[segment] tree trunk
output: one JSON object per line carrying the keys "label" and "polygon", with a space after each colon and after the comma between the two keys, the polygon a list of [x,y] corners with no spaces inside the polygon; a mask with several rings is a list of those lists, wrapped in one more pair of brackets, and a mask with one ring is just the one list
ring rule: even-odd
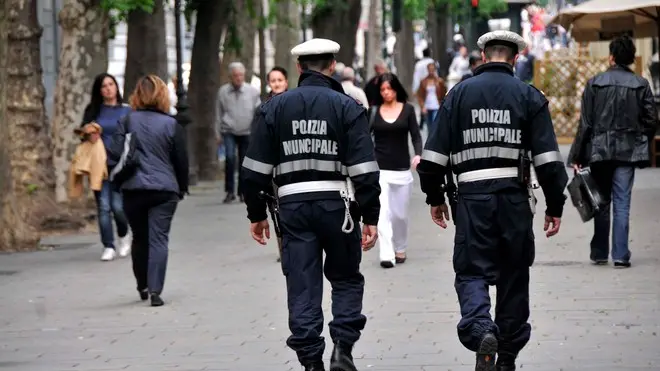
{"label": "tree trunk", "polygon": [[35,247],[38,242],[42,223],[53,211],[53,198],[54,175],[52,170],[51,143],[47,128],[44,103],[45,91],[42,80],[42,69],[40,59],[40,39],[42,31],[37,18],[37,0],[2,0],[3,19],[0,23],[4,26],[0,33],[1,41],[0,61],[7,68],[0,68],[3,94],[0,106],[2,134],[0,138],[0,185],[1,208],[0,223],[0,250],[12,250]]}
{"label": "tree trunk", "polygon": [[295,58],[291,56],[290,50],[300,42],[300,13],[297,2],[290,0],[281,0],[277,2],[277,28],[275,34],[275,48],[274,61],[275,65],[280,66],[286,69],[288,73],[288,77],[290,88],[297,86],[299,76],[296,65],[297,62]]}
{"label": "tree trunk", "polygon": [[192,121],[188,129],[188,143],[194,144],[188,147],[191,154],[191,165],[197,162],[199,180],[213,180],[218,172],[216,130],[215,126],[216,116],[216,97],[220,84],[220,62],[219,57],[221,37],[227,21],[227,14],[231,5],[229,1],[207,0],[202,2],[196,12],[195,34],[191,59],[191,70],[189,80],[189,102]]}
{"label": "tree trunk", "polygon": [[438,61],[440,65],[439,75],[443,77],[447,75],[449,66],[451,62],[448,58],[447,53],[450,23],[448,17],[448,4],[444,3],[436,5],[431,4],[429,7],[428,18],[430,27],[429,27],[431,35],[431,54],[432,58]]}
{"label": "tree trunk", "polygon": [[412,90],[414,66],[414,33],[412,20],[406,18],[402,19],[401,30],[397,33],[394,54],[394,59],[397,70],[397,74],[400,81],[408,93],[410,94],[409,98],[412,102],[414,99],[414,93]]}
{"label": "tree trunk", "polygon": [[80,125],[84,109],[90,100],[90,91],[95,76],[106,71],[108,66],[108,15],[100,6],[100,0],[65,0],[62,9],[59,14],[59,23],[62,30],[62,39],[58,77],[54,97],[55,112],[52,122],[52,135],[54,147],[54,153],[53,158],[56,184],[55,193],[57,202],[67,201],[67,186],[68,172],[71,158],[79,141],[72,131]]}
{"label": "tree trunk", "polygon": [[366,76],[365,83],[375,76],[374,66],[376,62],[382,55],[382,0],[370,0],[369,8],[368,29],[368,49],[365,61],[365,70]]}
{"label": "tree trunk", "polygon": [[166,34],[165,23],[164,0],[154,0],[154,11],[150,14],[141,10],[130,11],[128,18],[127,47],[124,81],[124,99],[127,101],[139,78],[148,74],[155,74],[166,82],[168,81],[168,58],[166,44]]}
{"label": "tree trunk", "polygon": [[[241,62],[246,68],[245,80],[249,85],[253,74],[255,54],[255,38],[257,31],[257,19],[251,15],[248,9],[248,2],[252,1],[254,5],[254,0],[235,0],[230,16],[228,24],[232,24],[236,27],[228,30],[228,34],[225,38],[220,74],[221,78],[221,84],[226,84],[229,80],[228,66],[233,62]],[[240,45],[232,45],[234,38],[238,39]],[[234,35],[230,34],[235,31]]]}
{"label": "tree trunk", "polygon": [[265,31],[266,26],[265,21],[266,14],[265,13],[265,6],[263,0],[258,0],[257,13],[259,18],[258,25],[258,58],[259,66],[260,92],[262,99],[266,97],[267,89],[266,91],[267,83],[266,78],[267,74],[266,67],[266,54]]}
{"label": "tree trunk", "polygon": [[347,0],[345,1],[325,1],[321,5],[317,5],[313,11],[311,23],[312,24],[313,34],[315,38],[325,38],[333,40],[340,44],[341,48],[339,52],[336,56],[337,61],[343,63],[348,66],[352,66],[356,55],[356,36],[362,9],[361,0]]}

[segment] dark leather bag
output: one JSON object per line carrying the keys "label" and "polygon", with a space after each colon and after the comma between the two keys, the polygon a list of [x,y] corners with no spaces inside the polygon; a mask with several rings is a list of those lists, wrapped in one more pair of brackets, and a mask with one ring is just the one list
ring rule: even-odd
{"label": "dark leather bag", "polygon": [[572,203],[577,210],[583,222],[586,222],[592,219],[605,205],[605,201],[592,175],[590,168],[586,167],[576,172],[573,178],[567,187]]}

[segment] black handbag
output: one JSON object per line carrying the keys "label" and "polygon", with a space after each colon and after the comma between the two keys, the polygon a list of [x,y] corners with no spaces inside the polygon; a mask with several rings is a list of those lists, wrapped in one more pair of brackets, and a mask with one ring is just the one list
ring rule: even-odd
{"label": "black handbag", "polygon": [[605,206],[605,202],[591,173],[590,168],[586,167],[577,171],[567,188],[574,206],[577,210],[583,222],[586,222],[590,220]]}
{"label": "black handbag", "polygon": [[130,117],[130,112],[122,120],[120,124],[124,126],[124,133],[116,136],[113,140],[111,147],[108,152],[108,163],[114,165],[109,175],[109,180],[119,187],[133,176],[136,172],[140,165],[140,160],[138,151],[139,143],[135,132],[131,132]]}

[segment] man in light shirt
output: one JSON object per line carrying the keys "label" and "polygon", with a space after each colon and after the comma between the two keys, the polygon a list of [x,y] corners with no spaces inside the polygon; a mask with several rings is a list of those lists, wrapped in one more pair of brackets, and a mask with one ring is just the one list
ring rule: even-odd
{"label": "man in light shirt", "polygon": [[360,102],[368,110],[369,106],[365,92],[360,88],[354,85],[355,73],[354,69],[350,67],[345,67],[342,72],[342,79],[341,83],[345,93],[354,99]]}
{"label": "man in light shirt", "polygon": [[[230,82],[220,87],[216,100],[216,128],[223,141],[225,148],[225,186],[226,196],[223,202],[230,203],[236,200],[235,174],[239,169],[248,147],[252,122],[255,111],[261,103],[259,91],[245,82],[245,66],[239,62],[234,62],[229,65]],[[238,190],[239,201],[243,202],[242,183],[239,175]]]}
{"label": "man in light shirt", "polygon": [[428,75],[427,67],[430,63],[434,63],[434,60],[430,56],[430,48],[425,48],[422,53],[424,57],[416,63],[414,68],[413,83],[412,91],[413,93],[418,91],[420,82]]}

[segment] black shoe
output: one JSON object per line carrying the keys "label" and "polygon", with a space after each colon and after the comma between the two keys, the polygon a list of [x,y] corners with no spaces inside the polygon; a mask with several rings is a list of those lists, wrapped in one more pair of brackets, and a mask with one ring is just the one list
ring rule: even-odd
{"label": "black shoe", "polygon": [[631,263],[628,261],[614,261],[614,268],[629,268],[631,267]]}
{"label": "black shoe", "polygon": [[146,301],[149,298],[148,289],[140,289],[138,290],[139,292],[140,298],[142,301]]}
{"label": "black shoe", "polygon": [[394,264],[390,261],[381,261],[380,264],[381,267],[384,268],[393,268],[394,266]]}
{"label": "black shoe", "polygon": [[223,201],[223,203],[227,204],[232,202],[236,200],[236,196],[232,193],[228,193]]}
{"label": "black shoe", "polygon": [[498,347],[498,342],[496,337],[491,333],[487,333],[482,339],[478,350],[476,356],[476,362],[475,371],[497,371],[495,364]]}
{"label": "black shoe", "polygon": [[352,347],[340,343],[336,343],[332,353],[330,367],[330,371],[358,371],[354,364],[352,354]]}
{"label": "black shoe", "polygon": [[320,362],[311,364],[305,366],[305,371],[325,371],[325,370],[323,362]]}
{"label": "black shoe", "polygon": [[497,361],[496,365],[497,367],[497,371],[515,371],[516,369],[515,362],[516,356],[510,353],[504,352],[499,352],[497,356]]}
{"label": "black shoe", "polygon": [[608,264],[608,260],[606,259],[592,259],[591,262],[594,265],[600,266],[602,265],[606,265]]}
{"label": "black shoe", "polygon": [[159,294],[153,293],[151,295],[151,306],[154,307],[163,306],[164,304],[164,303]]}

